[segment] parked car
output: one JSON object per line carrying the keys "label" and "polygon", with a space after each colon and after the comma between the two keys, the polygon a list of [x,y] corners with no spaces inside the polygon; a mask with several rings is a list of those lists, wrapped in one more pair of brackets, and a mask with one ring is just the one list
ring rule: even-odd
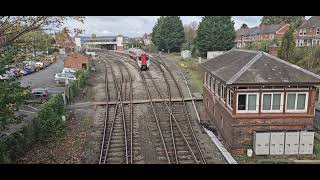
{"label": "parked car", "polygon": [[42,100],[40,101],[42,102],[47,100],[49,96],[49,93],[47,89],[43,88],[34,88],[36,89],[32,89],[31,95],[32,93],[32,98],[33,100],[38,99]]}
{"label": "parked car", "polygon": [[64,68],[62,71],[62,73],[69,73],[73,74],[77,72],[77,70],[70,68]]}
{"label": "parked car", "polygon": [[31,66],[25,66],[23,70],[27,73],[23,75],[26,75],[30,74],[36,71],[35,70],[32,66]]}
{"label": "parked car", "polygon": [[42,62],[36,62],[35,66],[38,68],[43,69],[44,67],[44,63]]}
{"label": "parked car", "polygon": [[76,78],[73,74],[67,73],[57,73],[55,76],[55,81],[56,83],[65,82],[66,80],[73,81],[71,80],[76,80]]}
{"label": "parked car", "polygon": [[3,74],[1,75],[0,76],[0,80],[8,80],[12,78],[7,74]]}
{"label": "parked car", "polygon": [[14,77],[20,77],[21,75],[21,69],[17,68],[9,68],[11,69],[7,71],[7,74],[9,74]]}
{"label": "parked car", "polygon": [[96,68],[94,64],[90,69],[90,71],[95,72],[96,72]]}

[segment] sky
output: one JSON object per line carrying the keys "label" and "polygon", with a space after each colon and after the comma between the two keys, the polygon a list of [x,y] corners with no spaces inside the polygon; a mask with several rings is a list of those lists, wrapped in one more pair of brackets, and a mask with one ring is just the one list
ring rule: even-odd
{"label": "sky", "polygon": [[[91,36],[91,34],[95,34],[99,36],[117,35],[119,34],[130,37],[137,37],[141,36],[145,33],[151,33],[152,29],[156,22],[159,16],[87,16],[83,24],[79,22],[71,21],[67,22],[66,27],[72,28],[79,28],[85,30],[84,36]],[[256,26],[260,23],[262,16],[233,16],[232,18],[235,23],[235,29],[238,29],[244,22],[250,27]],[[201,16],[180,16],[182,21],[184,25],[189,24],[194,21],[199,23],[201,20]]]}

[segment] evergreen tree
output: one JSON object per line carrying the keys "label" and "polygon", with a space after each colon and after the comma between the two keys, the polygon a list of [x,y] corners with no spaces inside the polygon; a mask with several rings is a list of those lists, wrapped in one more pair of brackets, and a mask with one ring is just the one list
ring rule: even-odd
{"label": "evergreen tree", "polygon": [[168,51],[169,52],[172,50],[179,50],[183,42],[184,43],[185,42],[185,38],[183,25],[181,20],[179,16],[166,16],[168,17],[164,18],[163,23],[160,30],[161,38],[163,41],[164,49]]}
{"label": "evergreen tree", "polygon": [[202,56],[206,56],[204,55],[209,51],[221,51],[230,50],[233,46],[234,48],[234,42],[236,35],[234,27],[234,21],[231,20],[231,16],[204,16],[199,26],[195,43],[197,48]]}
{"label": "evergreen tree", "polygon": [[179,16],[163,16],[159,18],[157,23],[156,24],[153,29],[152,36],[152,41],[155,45],[161,49],[167,50],[169,52],[172,50],[179,50],[181,46],[185,41],[184,30],[182,22]]}
{"label": "evergreen tree", "polygon": [[161,43],[160,27],[165,17],[164,16],[160,16],[162,17],[158,18],[157,22],[153,28],[151,40],[155,46],[156,46],[161,49],[163,48],[162,41]]}
{"label": "evergreen tree", "polygon": [[280,48],[278,50],[278,56],[283,59],[287,61],[288,61],[292,54],[294,50],[295,46],[295,42],[293,34],[294,30],[292,26],[290,26],[289,30],[285,33],[282,39]]}

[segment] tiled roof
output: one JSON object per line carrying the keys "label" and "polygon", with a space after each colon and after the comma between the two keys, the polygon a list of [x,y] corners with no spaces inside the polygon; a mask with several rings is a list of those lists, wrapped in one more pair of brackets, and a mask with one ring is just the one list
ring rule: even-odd
{"label": "tiled roof", "polygon": [[277,32],[280,28],[284,26],[283,24],[272,24],[268,25],[261,25],[259,28],[259,33],[262,34],[273,33]]}
{"label": "tiled roof", "polygon": [[286,24],[274,24],[268,25],[262,24],[258,27],[248,28],[241,28],[236,31],[237,36],[242,35],[244,36],[249,35],[262,34],[275,33],[285,25]]}
{"label": "tiled roof", "polygon": [[301,68],[286,61],[280,59],[264,52],[256,51],[241,50],[237,49],[233,49],[221,55],[209,60],[205,62],[200,65],[204,70],[211,73],[226,84],[259,84],[282,83],[320,83],[320,76]]}
{"label": "tiled roof", "polygon": [[255,27],[251,28],[241,28],[236,31],[236,34],[239,35],[244,35],[242,36],[250,35],[254,35],[258,33],[259,31],[259,27]]}
{"label": "tiled roof", "polygon": [[312,16],[311,18],[305,21],[301,24],[299,28],[309,28],[316,27],[320,27],[320,16]]}

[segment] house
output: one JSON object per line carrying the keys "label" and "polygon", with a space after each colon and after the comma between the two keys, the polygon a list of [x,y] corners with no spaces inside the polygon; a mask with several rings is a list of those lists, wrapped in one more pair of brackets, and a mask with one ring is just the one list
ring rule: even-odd
{"label": "house", "polygon": [[79,53],[74,53],[72,54],[71,54],[65,58],[64,63],[64,68],[68,68],[79,69],[77,70],[82,69],[87,69],[88,67],[88,65],[89,61],[87,56],[86,58],[86,56]]}
{"label": "house", "polygon": [[271,25],[263,24],[261,23],[258,27],[248,28],[249,27],[243,28],[241,28],[236,31],[236,35],[235,44],[237,48],[244,48],[248,45],[252,43],[257,41],[268,40],[272,41],[272,40],[276,39],[280,42],[283,36],[289,29],[289,24],[286,24],[283,22],[279,24],[269,24]]}
{"label": "house", "polygon": [[312,46],[319,46],[320,44],[320,16],[314,16],[309,19],[304,21],[297,29],[296,41],[296,45],[297,47]]}
{"label": "house", "polygon": [[240,29],[236,31],[236,37],[235,41],[237,49],[238,48],[244,48],[249,45],[253,42],[257,40],[258,39],[258,35],[259,29],[258,27],[249,28],[247,27],[245,28],[240,28]]}
{"label": "house", "polygon": [[271,25],[261,24],[259,26],[259,30],[258,35],[259,33],[258,40],[272,40],[276,39],[279,41],[281,41],[282,38],[286,31],[287,32],[289,29],[289,25],[283,22],[279,24],[269,24]]}
{"label": "house", "polygon": [[[222,138],[226,148],[234,154],[244,154],[247,149],[252,149],[256,138],[255,134],[262,132],[282,132],[295,131],[299,132],[303,130],[311,133],[314,129],[315,107],[316,85],[320,85],[320,76],[264,52],[237,49],[232,49],[199,65],[204,72],[203,99],[205,109],[217,131]],[[269,146],[269,142],[264,144]]]}

